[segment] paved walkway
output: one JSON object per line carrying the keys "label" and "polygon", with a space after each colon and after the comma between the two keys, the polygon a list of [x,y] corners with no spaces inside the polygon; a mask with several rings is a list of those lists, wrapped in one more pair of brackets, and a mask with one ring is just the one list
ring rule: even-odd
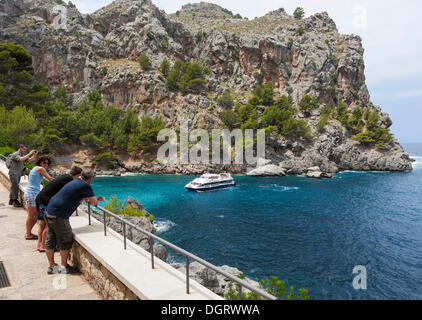
{"label": "paved walkway", "polygon": [[[9,193],[4,186],[0,182],[0,261],[3,263],[11,285],[10,287],[0,289],[0,300],[100,300],[100,298],[83,277],[76,275],[47,275],[47,269],[48,265],[45,253],[39,253],[36,249],[37,241],[30,241],[24,240],[25,224],[27,214],[26,210],[19,208],[15,208],[8,205],[8,197]],[[56,253],[56,262],[60,261],[59,253]],[[33,234],[37,234],[37,225],[33,230]]]}

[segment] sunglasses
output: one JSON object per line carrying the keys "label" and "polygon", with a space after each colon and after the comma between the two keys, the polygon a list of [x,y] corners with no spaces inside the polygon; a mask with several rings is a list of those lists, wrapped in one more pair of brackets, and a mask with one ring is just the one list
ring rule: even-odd
{"label": "sunglasses", "polygon": [[43,161],[42,164],[45,164],[50,165],[50,162],[46,161]]}

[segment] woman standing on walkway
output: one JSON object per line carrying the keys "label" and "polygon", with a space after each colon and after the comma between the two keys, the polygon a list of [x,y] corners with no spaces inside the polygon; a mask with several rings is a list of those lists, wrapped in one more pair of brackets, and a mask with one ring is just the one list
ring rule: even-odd
{"label": "woman standing on walkway", "polygon": [[[50,158],[46,156],[42,156],[37,160],[36,165],[31,171],[29,175],[29,181],[28,185],[24,194],[24,199],[26,203],[28,211],[28,215],[26,223],[26,229],[25,240],[38,240],[37,251],[44,252],[43,244],[45,243],[46,229],[46,223],[42,217],[37,218],[36,200],[35,202],[36,197],[40,191],[40,187],[41,183],[44,178],[49,181],[52,181],[53,179],[48,173],[46,169],[50,164],[51,162]],[[39,229],[38,233],[38,237],[32,233],[32,228],[36,223],[38,218],[40,221]]]}

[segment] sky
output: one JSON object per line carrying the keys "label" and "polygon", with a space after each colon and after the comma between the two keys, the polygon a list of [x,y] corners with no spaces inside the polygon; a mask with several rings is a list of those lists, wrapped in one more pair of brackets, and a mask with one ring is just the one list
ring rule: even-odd
{"label": "sky", "polygon": [[[422,118],[422,3],[418,0],[307,0],[207,0],[206,2],[214,3],[251,19],[264,15],[270,11],[283,8],[291,15],[297,6],[304,8],[307,17],[318,12],[326,11],[335,22],[340,33],[345,34],[354,34],[362,37],[365,51],[365,71],[366,81],[373,103],[381,107],[384,112],[388,113],[393,121],[392,132],[399,141],[405,143],[422,143],[422,126],[419,122]],[[112,0],[72,0],[81,13],[91,13],[112,2]],[[153,4],[168,13],[173,13],[180,9],[183,4],[197,2],[201,2],[194,0],[153,0]]]}

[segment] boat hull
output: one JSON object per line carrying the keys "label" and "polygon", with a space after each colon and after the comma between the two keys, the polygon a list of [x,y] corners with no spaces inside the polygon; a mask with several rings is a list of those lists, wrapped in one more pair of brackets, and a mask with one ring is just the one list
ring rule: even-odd
{"label": "boat hull", "polygon": [[223,184],[208,185],[202,186],[188,186],[190,185],[185,186],[186,189],[190,191],[208,191],[212,190],[225,188],[230,187],[232,187],[236,185],[236,182],[232,181],[234,182]]}

